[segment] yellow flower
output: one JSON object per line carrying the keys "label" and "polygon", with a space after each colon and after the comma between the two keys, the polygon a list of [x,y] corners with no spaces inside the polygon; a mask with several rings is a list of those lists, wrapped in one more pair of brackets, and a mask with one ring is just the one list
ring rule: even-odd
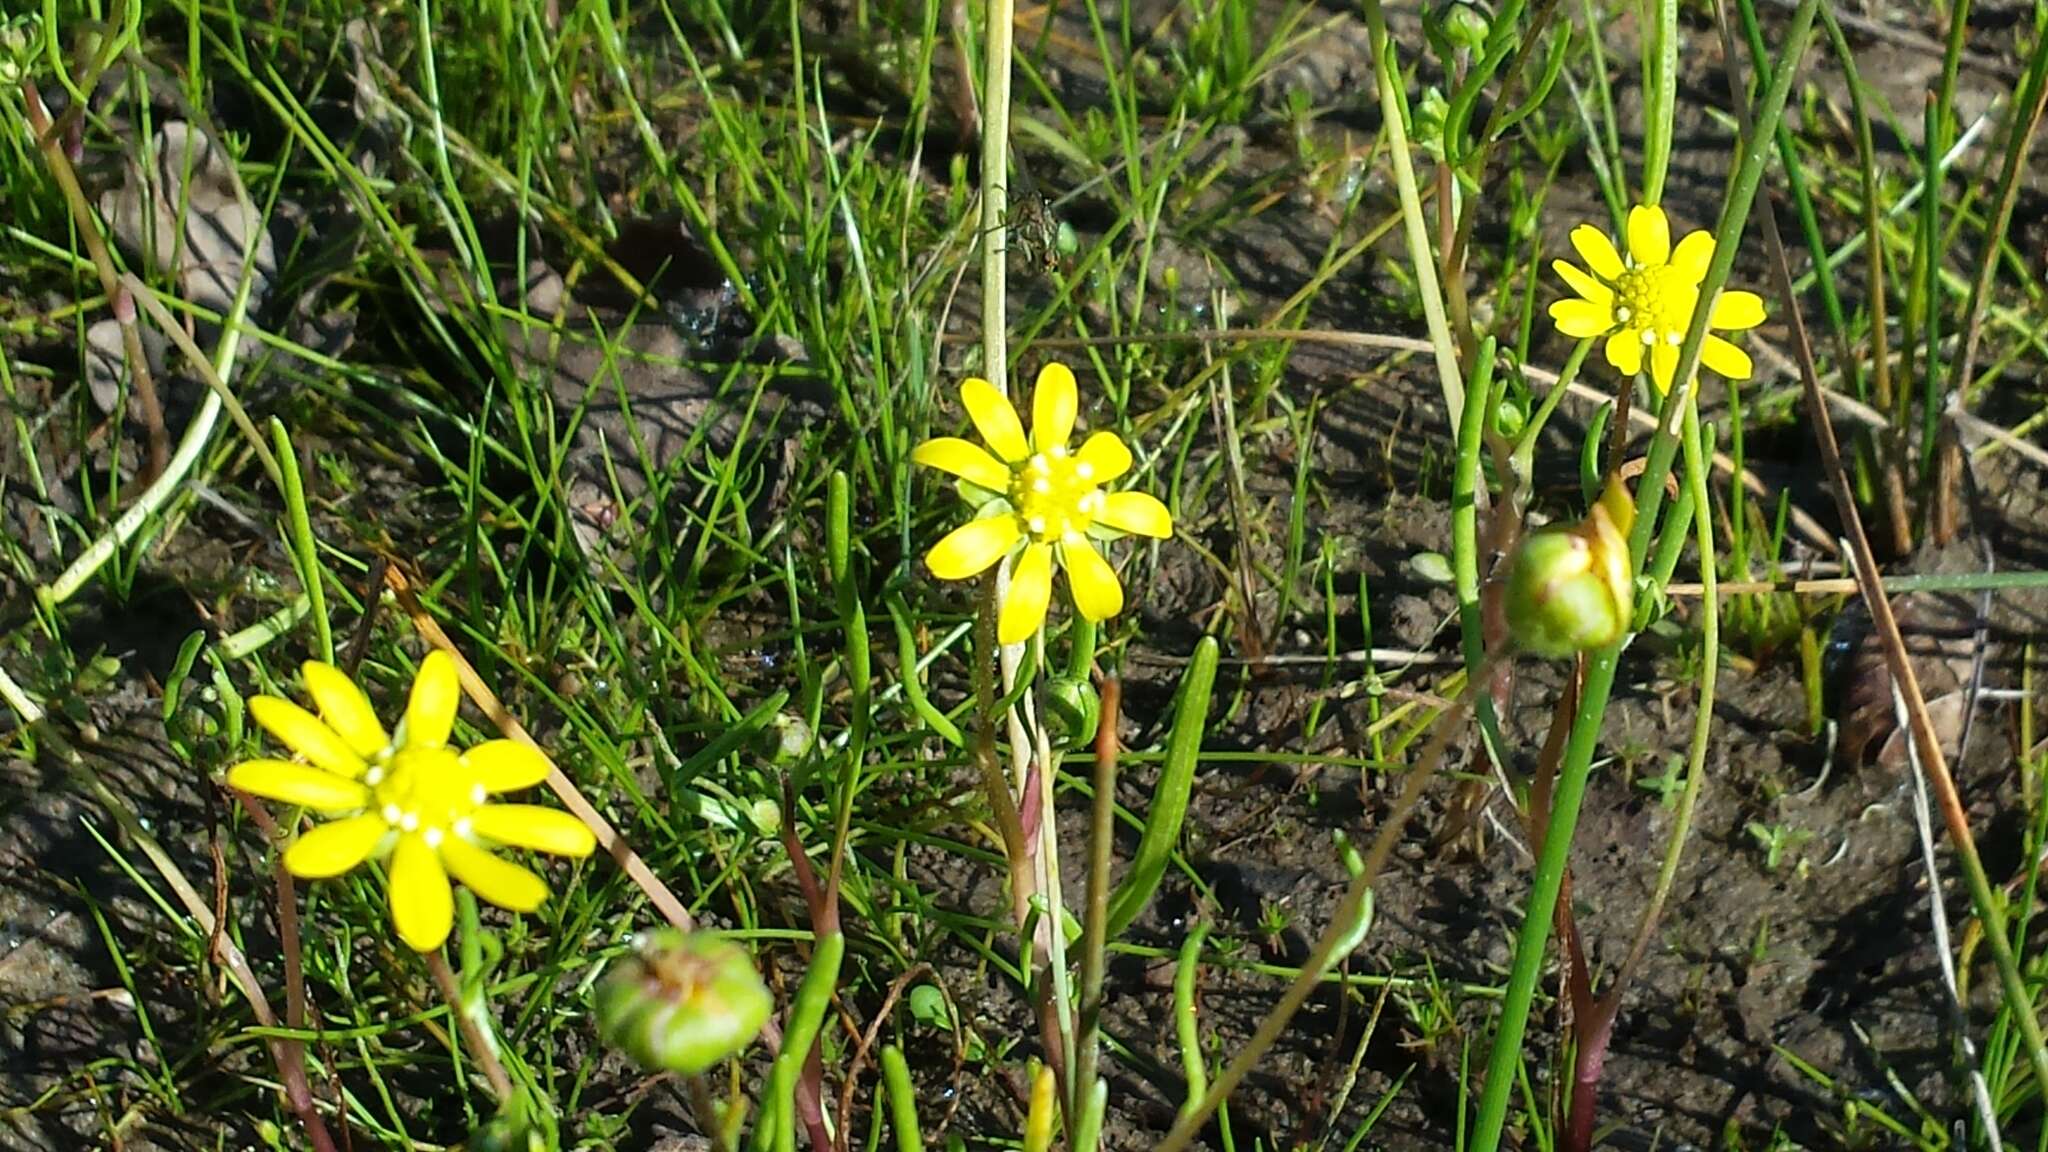
{"label": "yellow flower", "polygon": [[[1628,255],[1624,260],[1606,234],[1592,225],[1580,225],[1571,234],[1571,242],[1591,273],[1561,259],[1553,267],[1578,296],[1552,303],[1548,312],[1562,334],[1578,339],[1605,336],[1604,356],[1615,369],[1630,377],[1641,371],[1647,350],[1652,378],[1660,392],[1670,390],[1681,346],[1699,300],[1699,288],[1715,252],[1715,240],[1704,230],[1693,231],[1672,247],[1667,218],[1660,207],[1638,205],[1631,210],[1627,224]],[[1760,296],[1748,291],[1723,291],[1714,303],[1699,361],[1727,379],[1747,380],[1753,372],[1750,357],[1732,342],[1710,333],[1712,329],[1738,331],[1753,328],[1766,317]]]}
{"label": "yellow flower", "polygon": [[538,785],[551,770],[547,758],[526,744],[500,738],[460,752],[447,746],[461,696],[455,662],[438,649],[423,660],[395,738],[387,735],[362,691],[337,668],[314,660],[303,665],[304,683],[318,710],[318,716],[284,699],[259,695],[248,702],[255,721],[301,759],[255,759],[231,767],[225,782],[237,790],[337,817],[298,836],[283,857],[290,872],[302,878],[339,877],[371,857],[389,853],[388,892],[394,926],[404,943],[421,953],[439,949],[451,930],[453,909],[450,875],[487,901],[520,913],[538,908],[548,894],[544,882],[532,872],[489,851],[498,844],[581,858],[593,850],[595,838],[582,822],[566,812],[535,805],[487,803],[487,797]]}
{"label": "yellow flower", "polygon": [[962,495],[980,508],[978,517],[947,535],[931,549],[926,560],[935,577],[951,580],[973,578],[1022,546],[999,617],[998,634],[1001,644],[1021,643],[1042,626],[1050,601],[1054,561],[1065,569],[1077,610],[1088,620],[1101,620],[1121,612],[1124,594],[1116,574],[1094,545],[1129,533],[1164,539],[1172,534],[1171,514],[1159,500],[1141,491],[1105,492],[1102,488],[1131,469],[1132,453],[1113,432],[1096,431],[1074,452],[1067,449],[1079,406],[1074,375],[1066,366],[1052,362],[1040,372],[1034,388],[1032,431],[1027,438],[1019,415],[1002,390],[983,379],[969,378],[961,386],[961,398],[975,427],[993,453],[963,438],[932,438],[913,450],[912,461],[958,477]]}

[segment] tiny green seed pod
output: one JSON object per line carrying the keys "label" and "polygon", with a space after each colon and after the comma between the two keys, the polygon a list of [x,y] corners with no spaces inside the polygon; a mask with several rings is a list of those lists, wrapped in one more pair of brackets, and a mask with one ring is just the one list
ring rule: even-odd
{"label": "tiny green seed pod", "polygon": [[1449,0],[1424,13],[1425,34],[1440,52],[1447,48],[1472,54],[1482,53],[1490,35],[1493,16],[1489,5],[1463,0]]}
{"label": "tiny green seed pod", "polygon": [[1049,684],[1046,699],[1048,711],[1063,731],[1070,745],[1081,746],[1093,740],[1099,723],[1100,697],[1091,683],[1066,676],[1055,676]]}
{"label": "tiny green seed pod", "polygon": [[596,987],[595,1008],[601,1037],[647,1068],[695,1075],[738,1052],[754,1039],[772,1011],[773,999],[744,948],[714,935],[666,928],[643,934],[636,942],[636,953],[620,961]]}
{"label": "tiny green seed pod", "polygon": [[1627,490],[1613,479],[1588,517],[1577,524],[1548,526],[1524,537],[1510,561],[1505,608],[1515,650],[1547,658],[1559,658],[1613,644],[1623,636],[1633,617],[1633,586],[1626,533],[1634,514]]}
{"label": "tiny green seed pod", "polygon": [[813,731],[803,717],[791,711],[781,711],[771,720],[763,732],[759,742],[763,754],[776,764],[784,767],[796,764],[810,749],[814,741]]}

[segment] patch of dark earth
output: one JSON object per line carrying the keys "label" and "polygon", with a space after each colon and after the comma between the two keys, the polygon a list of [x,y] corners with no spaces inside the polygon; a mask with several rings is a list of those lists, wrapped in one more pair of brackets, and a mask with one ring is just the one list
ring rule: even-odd
{"label": "patch of dark earth", "polygon": [[[1722,675],[1706,791],[1670,908],[1624,1009],[1601,1092],[1611,1147],[1674,1147],[1782,1132],[1806,1146],[1829,1146],[1844,1096],[1897,1107],[1893,1078],[1938,1115],[1960,1116],[1908,779],[1870,733],[1871,759],[1833,757],[1809,726],[1796,662],[1780,658]],[[91,835],[113,822],[76,792],[56,763],[6,764],[0,914],[1,1102],[20,1147],[86,1147],[143,1095],[138,1073],[212,1048],[210,1071],[184,1085],[220,1106],[199,1122],[144,1105],[132,1148],[248,1143],[267,1071],[255,1046],[228,1044],[213,973],[193,967],[148,898]],[[1441,1148],[1455,1129],[1460,1061],[1486,1045],[1530,866],[1518,818],[1498,796],[1468,835],[1438,847],[1454,785],[1441,783],[1377,892],[1377,926],[1344,971],[1401,983],[1317,996],[1233,1103],[1235,1138],[1294,1144],[1352,1132],[1397,1081],[1402,1086],[1368,1138],[1376,1148]],[[1312,443],[1273,433],[1247,451],[1247,489],[1261,522],[1293,496],[1293,454],[1311,453],[1322,493],[1304,509],[1309,553],[1329,539],[1346,559],[1340,589],[1369,576],[1377,641],[1445,654],[1457,649],[1450,597],[1407,565],[1418,550],[1448,551],[1446,421],[1426,363],[1301,346],[1273,370],[1285,394],[1325,405]],[[1134,932],[1134,943],[1171,950],[1199,918],[1246,963],[1299,964],[1345,884],[1331,835],[1370,838],[1390,803],[1384,778],[1256,760],[1209,766],[1198,779],[1185,852],[1200,886],[1175,874]],[[123,661],[120,678],[63,723],[189,875],[210,878],[221,797],[172,771],[158,700],[173,652],[195,626],[224,633],[261,615],[242,605],[253,572],[289,581],[285,560],[256,526],[212,504],[151,555],[148,577],[128,598],[97,597],[74,623],[74,646],[95,630]],[[1602,742],[1614,758],[1593,777],[1574,852],[1574,911],[1597,970],[1612,970],[1646,902],[1672,814],[1642,782],[1689,742],[1693,703],[1673,644],[1648,638],[1631,651]],[[693,499],[685,464],[733,445],[721,404],[782,388],[781,370],[714,387],[668,371],[682,362],[802,364],[788,337],[723,329],[721,286],[691,282],[673,315],[647,323],[649,372],[624,381],[660,434],[623,464],[624,491],[579,491],[577,543],[588,550],[627,517]],[[1315,672],[1232,663],[1218,695],[1245,689],[1243,707],[1211,732],[1212,750],[1362,753],[1371,711],[1356,669]],[[1169,1126],[1184,1093],[1171,1023],[1170,968],[1120,953],[1111,967],[1106,1025],[1130,1055],[1111,1062],[1112,1147],[1145,1147]],[[1221,287],[1254,316],[1305,281],[1329,240],[1330,220],[1300,196],[1233,230],[1164,239],[1162,263],[1191,294]],[[1154,745],[1163,734],[1177,662],[1233,592],[1227,575],[1165,548],[1135,580],[1143,628],[1127,662],[1126,746]],[[2037,476],[1997,465],[1979,474],[1978,516],[1964,552],[1904,558],[1900,569],[1956,570],[1986,541],[2001,568],[2048,567]],[[2023,845],[2009,711],[1987,708],[1958,778],[1995,879],[2015,874]],[[1326,607],[1352,648],[1366,645],[1360,605],[1307,590],[1229,606],[1231,639],[1256,635],[1271,652],[1316,651]],[[1029,1038],[1037,1029],[1014,987],[946,932],[921,956],[981,1035]],[[1018,1129],[1023,1085],[952,1070],[951,1038],[911,1034],[919,1075],[963,1131]],[[832,416],[795,388],[747,464],[766,517],[814,535],[815,495],[777,491],[790,443],[829,437]],[[1216,1056],[1235,1051],[1279,994],[1283,979],[1219,962],[1201,971],[1198,1019]],[[357,454],[399,550],[444,555],[426,478],[387,456]],[[1731,155],[1725,131],[1702,119],[1681,133],[1671,199],[1682,223],[1708,223]],[[920,848],[909,856],[915,879],[955,912],[999,919],[1007,905],[996,870],[956,853]],[[1312,302],[1309,323],[1420,334],[1419,320],[1386,306],[1399,286],[1382,271],[1361,271]],[[1293,83],[1354,92],[1350,115],[1369,126],[1361,32],[1337,12],[1332,35],[1300,60]],[[590,408],[589,376],[552,351],[530,367],[557,380],[565,411],[585,416],[581,475],[595,478],[626,425]],[[1508,720],[1515,770],[1528,771],[1562,682],[1560,669],[1520,666]],[[1228,563],[1280,568],[1282,534],[1240,536],[1220,496],[1187,511],[1188,529]],[[1563,1021],[1553,969],[1530,1034],[1529,1075],[1541,1099],[1558,1092]],[[1917,46],[1853,33],[1865,71],[1908,108],[1927,84],[1911,67]],[[2039,633],[2039,605],[1999,597],[1989,683],[2017,685],[2016,640]],[[688,1126],[674,1100],[607,1062],[612,1101],[639,1102],[650,1142]],[[1568,171],[1542,222],[1551,249],[1599,204],[1586,171]],[[1795,436],[1762,459],[1823,524],[1834,518]],[[1269,136],[1223,132],[1214,144],[1247,171],[1288,162]],[[1070,792],[1060,808],[1064,876],[1084,877],[1085,802]],[[1687,95],[1709,105],[1725,100],[1711,29],[1689,26],[1703,64]],[[57,451],[56,491],[134,459],[128,446],[75,460]],[[3,457],[9,531],[36,518],[20,457]],[[79,1066],[111,1056],[133,1062],[113,1079],[128,1099],[83,1092]],[[1547,446],[1541,486],[1564,489],[1571,410]],[[1970,974],[1970,1026],[1981,1035],[1997,985],[1981,963]],[[1959,102],[1967,121],[2010,77],[1969,72]],[[1773,866],[1751,826],[1788,828],[1805,838]],[[229,869],[231,907],[262,907],[262,878]],[[775,629],[765,604],[727,639],[734,652]],[[1118,799],[1142,810],[1152,772],[1133,766]],[[308,430],[323,452],[356,453],[343,426]],[[1796,1071],[1782,1050],[1838,1078],[1834,1095]],[[1760,388],[1790,379],[1785,362],[1759,354]],[[112,963],[96,914],[126,949],[130,981]],[[1615,59],[1634,59],[1634,28],[1610,26]],[[971,335],[977,302],[967,292],[952,323]],[[1939,894],[1952,911],[1968,904],[1945,869]],[[2038,237],[2042,213],[2026,199],[2019,234]],[[1219,467],[1212,440],[1198,445],[1190,469]],[[388,344],[344,349],[375,370]],[[1986,41],[1971,50],[2009,64],[2011,45]],[[1615,89],[1625,117],[1641,102],[1627,80]],[[1470,770],[1476,747],[1457,740],[1452,767]],[[244,916],[252,954],[271,924]],[[189,380],[173,397],[174,420],[191,409]],[[554,291],[541,272],[519,282],[527,293]],[[800,926],[801,899],[785,890],[781,908]],[[1953,605],[1925,610],[1954,632]],[[9,583],[3,603],[20,606],[29,590]],[[1756,252],[1738,266],[1762,283]]]}

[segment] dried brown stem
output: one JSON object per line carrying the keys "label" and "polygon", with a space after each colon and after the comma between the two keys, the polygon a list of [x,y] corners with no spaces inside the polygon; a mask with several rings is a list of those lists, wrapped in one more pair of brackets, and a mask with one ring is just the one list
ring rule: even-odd
{"label": "dried brown stem", "polygon": [[1771,211],[1758,213],[1781,299],[1785,304],[1809,415],[1843,529],[1855,561],[1855,572],[1890,674],[1907,710],[1908,728],[1980,916],[1987,920],[1985,937],[1993,951],[2011,1018],[2018,1028],[2037,1081],[2048,1085],[2048,1052],[2033,1004],[2033,994],[2021,977],[1960,797],[1881,579],[1843,463],[1827,405],[1823,398],[1802,313],[1792,287],[1789,266]]}
{"label": "dried brown stem", "polygon": [[74,220],[78,236],[82,240],[122,332],[125,358],[142,408],[147,440],[148,463],[142,479],[145,485],[162,473],[169,461],[169,440],[165,419],[139,334],[132,298],[123,290],[119,275],[48,110],[33,79],[20,82],[26,114],[42,154],[60,188]]}
{"label": "dried brown stem", "polygon": [[[930,965],[920,962],[907,969],[891,981],[880,1004],[865,1029],[860,1031],[854,1048],[848,1059],[841,1089],[837,1116],[848,1117],[853,1115],[855,1088],[883,1025],[889,1018],[905,989],[917,978],[931,976],[933,971]],[[844,1152],[849,1146],[852,1125],[841,1124],[833,1146],[839,1152]],[[853,1024],[849,1019],[847,1029],[852,1030]]]}
{"label": "dried brown stem", "polygon": [[[600,845],[647,896],[658,912],[673,926],[685,932],[694,929],[694,918],[669,888],[561,770],[551,762],[546,784],[562,803],[591,829]],[[421,636],[431,644],[447,652],[454,659],[464,691],[506,738],[518,741],[546,755],[518,721],[513,718],[438,624],[423,608],[401,564],[394,560],[385,570],[385,581]]]}
{"label": "dried brown stem", "polygon": [[459,982],[442,953],[437,950],[420,954],[437,987],[473,1060],[483,1071],[495,1098],[502,1104],[513,1097],[514,1088],[489,1039],[464,1007]]}

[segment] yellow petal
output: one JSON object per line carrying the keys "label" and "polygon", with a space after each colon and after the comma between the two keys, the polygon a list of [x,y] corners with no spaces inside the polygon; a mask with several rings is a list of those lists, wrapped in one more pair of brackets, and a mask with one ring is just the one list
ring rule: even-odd
{"label": "yellow petal", "polygon": [[1570,240],[1574,248],[1595,276],[1608,281],[1618,280],[1624,272],[1624,265],[1609,236],[1600,229],[1588,224],[1581,224],[1570,233]]}
{"label": "yellow petal", "polygon": [[1762,323],[1765,318],[1765,310],[1761,297],[1754,293],[1745,291],[1724,291],[1716,300],[1710,315],[1710,327],[1738,331],[1753,328]]}
{"label": "yellow petal", "polygon": [[981,378],[969,378],[961,386],[961,398],[978,433],[1000,459],[1015,464],[1028,458],[1030,451],[1017,411],[1002,390]]}
{"label": "yellow petal", "polygon": [[913,450],[911,460],[917,464],[938,469],[987,490],[1000,493],[1007,491],[1012,477],[1011,470],[985,450],[969,441],[955,437],[940,437],[922,443]]}
{"label": "yellow petal", "polygon": [[1660,340],[1650,348],[1650,361],[1652,379],[1659,393],[1670,392],[1675,375],[1680,349],[1666,341]]}
{"label": "yellow petal", "polygon": [[259,695],[249,700],[250,713],[257,723],[288,748],[318,767],[350,779],[360,778],[367,770],[367,764],[341,736],[311,713],[288,701],[279,698]]}
{"label": "yellow petal", "polygon": [[1606,284],[1566,261],[1554,260],[1553,269],[1581,299],[1610,309],[1614,299],[1613,290]]}
{"label": "yellow petal", "polygon": [[1642,347],[1640,330],[1624,327],[1610,335],[1604,346],[1604,355],[1610,365],[1625,376],[1633,377],[1640,371],[1642,363]]}
{"label": "yellow petal", "polygon": [[1704,230],[1696,230],[1680,240],[1672,255],[1671,267],[1694,285],[1699,284],[1705,276],[1715,250],[1715,244],[1711,235]]}
{"label": "yellow petal", "polygon": [[299,836],[285,852],[284,863],[293,875],[308,879],[322,879],[341,875],[356,867],[375,850],[389,829],[380,815],[365,814],[320,825]]}
{"label": "yellow petal", "polygon": [[1064,364],[1053,362],[1047,364],[1038,375],[1034,388],[1031,440],[1034,449],[1043,452],[1065,446],[1072,433],[1078,406],[1077,386],[1072,371]]}
{"label": "yellow petal", "polygon": [[1006,645],[1022,643],[1042,627],[1050,600],[1053,558],[1051,544],[1033,543],[1025,549],[1013,572],[1008,590],[1000,609],[998,635],[999,642]]}
{"label": "yellow petal", "polygon": [[1134,462],[1130,450],[1116,434],[1106,431],[1099,431],[1090,435],[1077,452],[1076,461],[1088,469],[1082,476],[1098,485],[1110,483],[1128,472]]}
{"label": "yellow petal", "polygon": [[406,747],[432,749],[439,748],[446,744],[456,716],[461,694],[458,672],[453,658],[438,647],[423,659],[413,684],[405,716],[403,740]]}
{"label": "yellow petal", "polygon": [[1710,370],[1727,379],[1740,381],[1749,379],[1753,372],[1753,364],[1750,357],[1743,349],[1720,337],[1709,334],[1705,339],[1701,351],[1701,363]]}
{"label": "yellow petal", "polygon": [[1161,501],[1147,493],[1136,491],[1107,493],[1102,506],[1095,518],[1097,523],[1116,530],[1161,539],[1172,536],[1172,519],[1170,513]]}
{"label": "yellow petal", "polygon": [[1578,339],[1602,335],[1613,327],[1613,314],[1610,306],[1579,299],[1562,299],[1550,305],[1549,314],[1559,331],[1566,336]]}
{"label": "yellow petal", "polygon": [[390,742],[368,699],[359,687],[337,668],[319,661],[307,661],[302,667],[302,676],[307,689],[317,705],[321,719],[350,746],[357,755],[366,759],[375,757],[387,748]]}
{"label": "yellow petal", "polygon": [[484,900],[511,911],[530,912],[542,905],[549,891],[540,877],[524,867],[505,860],[459,838],[450,838],[442,842],[441,860],[451,875]]}
{"label": "yellow petal", "polygon": [[354,811],[368,806],[371,796],[369,789],[357,781],[308,764],[271,759],[257,759],[234,765],[227,774],[226,781],[230,787],[264,798],[312,809],[324,815]]}
{"label": "yellow petal", "polygon": [[1067,572],[1077,611],[1085,618],[1092,621],[1105,620],[1121,612],[1124,601],[1123,591],[1114,569],[1085,538],[1077,537],[1061,544],[1060,557]]}
{"label": "yellow petal", "polygon": [[1006,513],[968,522],[941,539],[927,554],[927,565],[937,578],[951,580],[966,579],[980,574],[1008,553],[1022,535],[1022,529],[1015,514]]}
{"label": "yellow petal", "polygon": [[452,927],[453,913],[452,891],[438,853],[418,834],[405,834],[400,837],[389,871],[389,899],[394,926],[402,940],[417,952],[435,952],[446,940]]}
{"label": "yellow petal", "polygon": [[536,805],[514,804],[489,804],[476,810],[471,816],[473,829],[478,835],[498,843],[564,856],[579,857],[588,855],[595,846],[595,837],[581,821],[568,812]]}
{"label": "yellow petal", "polygon": [[547,778],[552,765],[546,756],[528,744],[510,739],[499,739],[480,744],[461,754],[461,763],[489,793],[494,794],[520,790],[535,786]]}
{"label": "yellow petal", "polygon": [[1669,263],[1671,252],[1668,218],[1659,206],[1639,205],[1631,209],[1627,222],[1627,239],[1630,256],[1638,266],[1653,267]]}

